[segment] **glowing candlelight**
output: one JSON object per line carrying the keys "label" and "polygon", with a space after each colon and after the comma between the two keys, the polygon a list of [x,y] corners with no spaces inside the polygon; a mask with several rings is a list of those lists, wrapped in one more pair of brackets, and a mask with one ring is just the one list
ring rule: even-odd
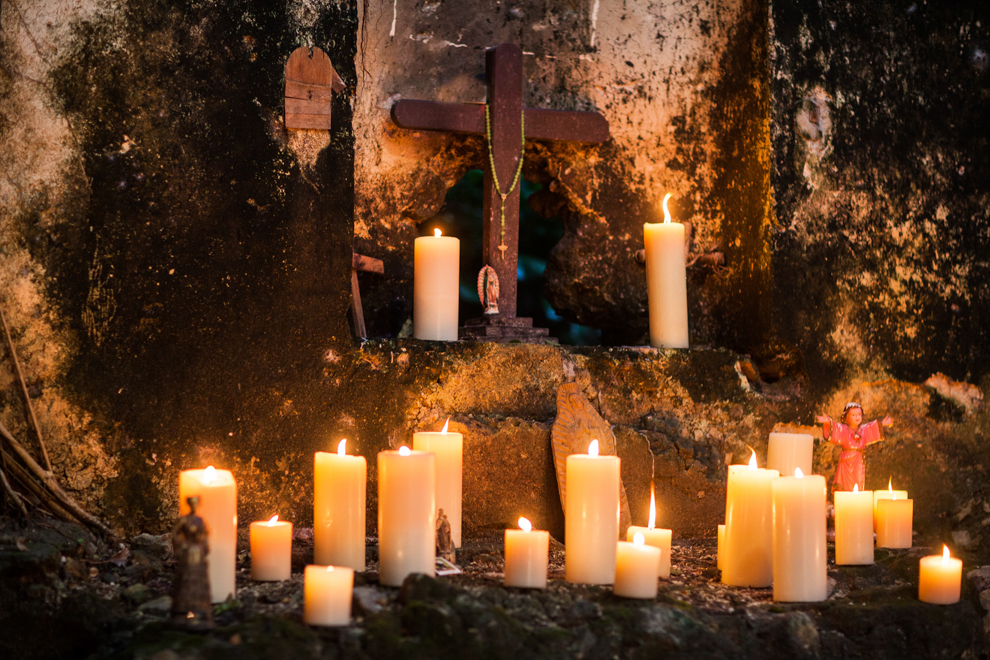
{"label": "glowing candlelight", "polygon": [[874,495],[872,491],[859,491],[858,484],[854,484],[854,489],[850,492],[838,491],[834,492],[835,520],[835,549],[836,565],[865,565],[874,563],[873,516],[873,507]]}
{"label": "glowing candlelight", "polygon": [[437,505],[436,500],[436,457],[433,452],[413,451],[403,445],[398,451],[383,451],[378,453],[378,525],[379,547],[379,583],[389,586],[401,586],[408,574],[419,573],[431,576],[435,574]]}
{"label": "glowing candlelight", "polygon": [[938,604],[952,604],[959,601],[961,589],[962,560],[950,557],[948,546],[943,545],[943,553],[939,555],[930,555],[920,559],[919,582],[919,600],[929,603]]}
{"label": "glowing candlelight", "polygon": [[646,544],[659,548],[661,552],[658,574],[662,578],[668,578],[670,574],[671,562],[671,551],[672,529],[656,529],[655,524],[657,511],[654,482],[651,482],[651,489],[650,506],[648,520],[648,526],[645,528],[633,525],[628,528],[625,541],[634,541],[637,534],[642,535]]}
{"label": "glowing candlelight", "polygon": [[827,595],[826,486],[825,478],[820,475],[804,475],[800,468],[795,468],[793,477],[780,477],[771,480],[772,506],[772,580],[774,601],[811,602],[824,600]]}
{"label": "glowing candlelight", "polygon": [[305,567],[304,578],[304,622],[310,625],[327,626],[347,626],[350,622],[351,605],[353,593],[354,569],[342,567],[310,565]]}
{"label": "glowing candlelight", "polygon": [[436,508],[443,509],[451,528],[451,539],[455,548],[461,547],[462,537],[463,463],[463,435],[449,430],[449,417],[439,432],[415,432],[413,438],[413,450],[431,452],[436,455]]}
{"label": "glowing candlelight", "polygon": [[258,581],[275,581],[288,580],[291,575],[292,522],[280,521],[278,515],[274,515],[269,520],[252,522],[249,529],[251,565],[251,579]]}
{"label": "glowing candlelight", "polygon": [[658,590],[658,576],[662,549],[647,544],[643,533],[638,532],[634,534],[631,542],[618,541],[617,545],[614,590],[615,595],[628,598],[647,599],[655,598]]}
{"label": "glowing candlelight", "polygon": [[205,469],[185,470],[179,474],[179,511],[181,516],[189,513],[187,498],[194,496],[200,498],[196,512],[204,521],[209,531],[209,543],[208,568],[212,603],[222,602],[235,593],[236,585],[237,487],[231,472],[227,470],[218,470],[211,465]]}
{"label": "glowing candlelight", "polygon": [[434,236],[417,237],[414,242],[414,289],[413,312],[413,336],[418,339],[453,341],[458,340],[459,268],[459,239],[443,235],[439,229],[435,229]]}
{"label": "glowing candlelight", "polygon": [[573,583],[596,584],[610,584],[615,580],[616,560],[616,545],[619,533],[617,512],[619,505],[620,475],[620,460],[618,456],[599,456],[599,440],[591,440],[587,454],[572,454],[566,458],[565,531],[565,579]]}
{"label": "glowing candlelight", "polygon": [[667,202],[672,194],[667,193],[663,201],[664,223],[644,223],[644,235],[650,330],[650,345],[656,348],[688,348],[688,322],[686,289],[685,234],[683,224],[671,222]]}
{"label": "glowing candlelight", "polygon": [[771,482],[779,476],[778,470],[758,469],[755,451],[750,448],[752,453],[748,464],[730,465],[728,469],[725,528],[722,552],[722,583],[736,586],[767,587],[773,582],[772,540],[773,530],[772,519]]}
{"label": "glowing candlelight", "polygon": [[547,583],[549,536],[548,531],[533,531],[531,522],[526,517],[520,517],[518,521],[519,530],[505,529],[504,546],[505,565],[504,580],[505,586],[527,588],[545,588]]}
{"label": "glowing candlelight", "polygon": [[314,514],[314,561],[319,565],[335,565],[361,571],[365,570],[367,462],[364,456],[347,455],[347,439],[342,439],[338,444],[336,453],[320,452],[315,453]]}

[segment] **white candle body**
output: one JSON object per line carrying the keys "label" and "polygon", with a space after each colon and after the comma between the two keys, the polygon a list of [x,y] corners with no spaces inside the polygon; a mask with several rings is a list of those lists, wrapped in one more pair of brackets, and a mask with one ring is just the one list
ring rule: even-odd
{"label": "white candle body", "polygon": [[584,454],[571,454],[566,461],[565,549],[565,578],[568,582],[588,584],[612,584],[615,577],[619,519],[620,459],[616,456],[591,456]]}
{"label": "white candle body", "polygon": [[210,582],[211,602],[216,603],[222,602],[236,593],[237,500],[236,482],[229,470],[216,470],[214,480],[208,484],[204,480],[205,469],[180,471],[179,482],[180,515],[189,514],[189,507],[186,501],[187,497],[198,496],[200,500],[196,514],[204,520],[209,535],[208,572]]}
{"label": "white candle body", "polygon": [[813,455],[814,437],[808,434],[788,433],[770,433],[767,458],[767,468],[776,470],[782,475],[793,475],[796,468],[800,468],[803,474],[808,475],[813,473],[812,467]]}
{"label": "white candle body", "polygon": [[504,550],[505,563],[504,576],[504,585],[510,587],[535,588],[543,589],[547,584],[549,535],[547,531],[534,530],[530,531],[505,529]]}
{"label": "white candle body", "polygon": [[717,570],[723,570],[723,561],[725,524],[719,524],[717,528]]}
{"label": "white candle body", "polygon": [[656,597],[658,590],[658,573],[662,554],[660,548],[649,545],[639,545],[629,542],[618,541],[617,545],[615,578],[613,591],[617,596],[640,599],[651,599]]}
{"label": "white candle body", "polygon": [[364,571],[366,566],[366,510],[367,464],[364,456],[346,455],[316,451],[315,458],[314,487],[314,560],[317,565],[349,567],[357,571]]}
{"label": "white candle body", "polygon": [[911,548],[913,543],[913,499],[879,499],[877,503],[877,513],[876,517],[877,531],[877,547],[894,548]]}
{"label": "white candle body", "polygon": [[780,477],[772,481],[773,514],[773,601],[796,602],[812,602],[823,601],[827,596],[826,482],[822,475],[809,475],[804,477]]}
{"label": "white candle body", "polygon": [[459,268],[459,239],[447,236],[427,236],[414,239],[414,273],[413,336],[419,339],[454,341],[458,340]]}
{"label": "white candle body", "polygon": [[880,500],[887,499],[908,500],[908,494],[906,490],[889,490],[880,490],[874,491],[873,510],[874,520],[873,527],[874,531],[877,531],[877,505]]}
{"label": "white candle body", "polygon": [[325,626],[349,626],[353,593],[354,570],[346,567],[307,565],[304,572],[304,622],[310,625]]}
{"label": "white candle body", "polygon": [[919,601],[935,604],[956,604],[960,599],[962,572],[962,560],[950,556],[946,562],[941,555],[931,555],[920,558],[919,587]]}
{"label": "white candle body", "polygon": [[865,565],[874,563],[873,512],[873,491],[852,492],[846,491],[836,491],[834,495],[835,517],[835,560],[837,565]]}
{"label": "white candle body", "polygon": [[436,539],[435,456],[431,453],[413,451],[405,457],[397,451],[383,451],[378,453],[378,492],[379,582],[388,586],[400,586],[408,574],[417,573],[435,576]]}
{"label": "white candle body", "polygon": [[771,484],[779,475],[776,470],[758,469],[751,471],[747,465],[729,465],[727,491],[725,534],[722,556],[722,582],[733,586],[766,587],[771,586],[773,577],[772,544],[773,526]]}
{"label": "white candle body", "polygon": [[252,580],[259,581],[279,581],[291,579],[291,555],[293,526],[291,522],[283,521],[276,521],[272,523],[265,521],[259,521],[250,523],[250,539],[251,573]]}
{"label": "white candle body", "polygon": [[626,541],[631,542],[637,532],[643,534],[646,545],[652,546],[661,550],[658,576],[661,578],[669,578],[671,565],[671,550],[672,530],[655,528],[653,529],[633,525],[628,528],[626,537]]}
{"label": "white candle body", "polygon": [[413,437],[413,449],[426,452],[433,452],[436,457],[436,505],[438,510],[443,509],[451,527],[451,536],[455,548],[461,548],[462,532],[462,485],[463,435],[455,432],[416,432]]}
{"label": "white candle body", "polygon": [[658,348],[688,348],[688,326],[684,226],[679,223],[644,223],[644,234],[651,346]]}

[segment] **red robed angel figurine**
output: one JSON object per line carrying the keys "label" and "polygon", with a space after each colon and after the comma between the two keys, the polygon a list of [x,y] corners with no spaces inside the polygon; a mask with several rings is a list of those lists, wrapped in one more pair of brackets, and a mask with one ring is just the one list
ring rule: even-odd
{"label": "red robed angel figurine", "polygon": [[818,415],[815,420],[823,425],[823,438],[842,447],[833,483],[834,490],[851,491],[856,484],[860,490],[865,490],[865,469],[862,451],[866,446],[884,440],[884,429],[893,426],[893,419],[889,416],[863,424],[863,409],[858,403],[850,402],[845,407],[840,422],[836,422],[826,415]]}

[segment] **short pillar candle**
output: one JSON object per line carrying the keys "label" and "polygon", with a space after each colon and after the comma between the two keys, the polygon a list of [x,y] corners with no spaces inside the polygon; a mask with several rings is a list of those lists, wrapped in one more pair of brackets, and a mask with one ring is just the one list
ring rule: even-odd
{"label": "short pillar candle", "polygon": [[626,535],[626,542],[633,542],[636,533],[641,533],[646,544],[660,549],[661,553],[659,573],[659,578],[669,578],[671,566],[671,552],[672,530],[668,529],[659,529],[655,527],[657,512],[656,500],[654,487],[651,482],[651,496],[647,527],[631,525],[628,529]]}
{"label": "short pillar candle", "polygon": [[236,592],[237,501],[237,487],[231,472],[227,470],[216,470],[212,465],[204,469],[183,470],[179,476],[179,505],[180,515],[187,515],[190,510],[186,499],[193,496],[200,497],[196,514],[205,521],[209,535],[208,573],[210,582],[211,602],[222,603]]}
{"label": "short pillar candle", "polygon": [[549,548],[549,535],[547,531],[533,530],[530,521],[523,516],[518,520],[519,529],[505,529],[504,546],[504,585],[510,587],[531,588],[544,589],[547,583]]}
{"label": "short pillar candle", "polygon": [[654,599],[658,591],[658,575],[661,551],[659,548],[646,544],[642,533],[636,532],[633,542],[618,541],[617,546],[615,578],[613,590],[615,595],[628,598],[643,599]]}
{"label": "short pillar candle", "polygon": [[565,578],[568,582],[588,584],[612,584],[615,578],[620,482],[620,459],[616,456],[598,456],[598,440],[592,440],[588,454],[572,454],[566,458],[565,531]]}
{"label": "short pillar candle", "polygon": [[308,565],[304,571],[304,622],[310,625],[323,626],[347,626],[350,622],[351,608],[353,593],[354,571],[347,567]]}
{"label": "short pillar candle", "polygon": [[266,521],[251,522],[250,530],[251,579],[257,581],[279,581],[291,579],[291,555],[293,526],[291,522],[279,521],[277,515]]}
{"label": "short pillar candle", "polygon": [[858,486],[854,486],[854,491],[835,491],[834,496],[835,522],[835,560],[837,565],[868,565],[874,563],[873,496],[873,491],[858,491]]}
{"label": "short pillar candle", "polygon": [[772,483],[773,515],[773,600],[787,602],[812,602],[823,601],[827,596],[826,482],[822,475],[803,475],[800,468],[796,468],[794,476],[776,478]]}
{"label": "short pillar candle", "polygon": [[920,559],[919,576],[919,601],[935,604],[956,604],[960,599],[962,572],[962,560],[950,557],[947,546],[943,546],[943,554],[926,556]]}
{"label": "short pillar candle", "polygon": [[892,548],[911,548],[913,544],[913,499],[882,499],[877,502],[877,514],[876,518],[877,530],[877,547]]}

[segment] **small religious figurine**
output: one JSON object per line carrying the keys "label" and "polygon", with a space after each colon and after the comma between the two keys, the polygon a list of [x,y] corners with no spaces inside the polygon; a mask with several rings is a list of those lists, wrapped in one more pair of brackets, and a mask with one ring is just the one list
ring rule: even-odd
{"label": "small religious figurine", "polygon": [[455,553],[452,540],[451,527],[448,519],[442,508],[439,511],[436,523],[436,551],[437,557],[441,558],[453,564],[455,560]]}
{"label": "small religious figurine", "polygon": [[479,273],[478,282],[478,291],[479,297],[484,308],[484,315],[495,315],[499,314],[498,304],[499,290],[499,282],[497,274],[491,266],[485,265]]}
{"label": "small religious figurine", "polygon": [[195,512],[199,502],[199,497],[188,497],[187,501],[190,508],[190,513],[180,518],[172,533],[172,539],[176,563],[172,587],[171,624],[189,630],[208,630],[214,628],[208,570],[207,556],[209,552],[208,534],[204,521]]}
{"label": "small religious figurine", "polygon": [[833,483],[834,490],[851,491],[856,484],[860,490],[865,490],[865,469],[862,451],[866,446],[884,440],[884,430],[894,425],[892,419],[889,415],[882,419],[863,423],[863,409],[858,403],[850,402],[845,406],[840,422],[836,422],[826,415],[817,415],[815,420],[823,425],[823,438],[842,447]]}

